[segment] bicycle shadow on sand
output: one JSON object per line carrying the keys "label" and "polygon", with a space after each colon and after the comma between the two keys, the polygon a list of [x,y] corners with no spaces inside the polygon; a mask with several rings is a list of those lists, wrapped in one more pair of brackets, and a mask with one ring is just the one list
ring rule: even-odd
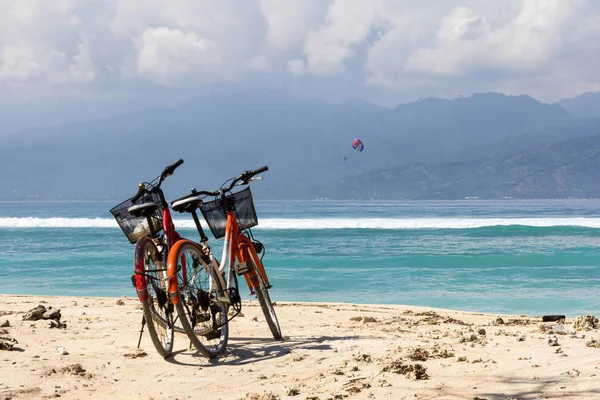
{"label": "bicycle shadow on sand", "polygon": [[[196,351],[190,354],[191,350],[185,350],[175,351],[171,357],[165,360],[173,364],[184,366],[201,366],[206,367],[228,365],[247,365],[278,358],[291,354],[294,350],[317,351],[335,350],[329,343],[334,341],[353,340],[359,339],[360,335],[353,335],[351,336],[330,336],[296,337],[286,338],[282,341],[277,341],[271,338],[252,338],[242,337],[230,338],[225,353],[210,360]],[[199,363],[191,363],[178,360],[179,356],[187,358],[191,357]]]}

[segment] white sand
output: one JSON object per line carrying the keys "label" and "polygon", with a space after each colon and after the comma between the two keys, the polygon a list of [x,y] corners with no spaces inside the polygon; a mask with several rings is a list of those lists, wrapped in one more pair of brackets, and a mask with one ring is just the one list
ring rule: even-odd
{"label": "white sand", "polygon": [[[0,351],[0,399],[32,399],[58,397],[69,399],[95,398],[108,399],[362,399],[600,399],[600,348],[585,346],[593,339],[600,339],[599,330],[574,331],[572,318],[561,327],[567,334],[547,333],[557,323],[542,323],[540,318],[470,313],[417,307],[281,303],[275,306],[286,341],[273,341],[257,303],[244,302],[243,315],[231,321],[229,345],[224,355],[210,361],[190,349],[186,335],[175,335],[175,354],[167,361],[157,354],[146,332],[140,345],[146,356],[132,358],[126,354],[135,354],[142,313],[137,298],[123,299],[125,305],[117,305],[114,298],[28,296],[1,295],[0,300],[0,323],[9,320],[8,334],[18,341],[12,351]],[[40,303],[60,309],[67,329],[50,329],[48,320],[22,321],[22,315]],[[425,367],[428,379],[415,379],[415,373],[401,373],[415,364]],[[548,342],[556,336],[559,346],[550,346]],[[495,324],[500,316],[506,324]],[[59,354],[61,347],[69,354]]]}

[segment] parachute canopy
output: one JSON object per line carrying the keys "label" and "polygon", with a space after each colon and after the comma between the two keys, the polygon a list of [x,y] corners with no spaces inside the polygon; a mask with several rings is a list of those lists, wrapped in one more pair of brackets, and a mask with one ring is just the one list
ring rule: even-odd
{"label": "parachute canopy", "polygon": [[353,141],[353,145],[352,147],[356,150],[360,151],[361,153],[364,149],[364,145],[362,141],[360,139],[356,138]]}

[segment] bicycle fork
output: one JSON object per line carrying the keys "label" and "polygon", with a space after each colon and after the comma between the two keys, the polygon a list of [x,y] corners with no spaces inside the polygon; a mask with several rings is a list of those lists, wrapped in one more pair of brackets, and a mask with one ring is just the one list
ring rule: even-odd
{"label": "bicycle fork", "polygon": [[241,263],[237,265],[242,267],[239,271],[235,270],[238,275],[243,275],[246,282],[250,290],[250,294],[254,296],[256,289],[260,286],[259,273],[268,289],[270,286],[265,270],[255,249],[248,240],[241,240],[238,244],[238,258]]}

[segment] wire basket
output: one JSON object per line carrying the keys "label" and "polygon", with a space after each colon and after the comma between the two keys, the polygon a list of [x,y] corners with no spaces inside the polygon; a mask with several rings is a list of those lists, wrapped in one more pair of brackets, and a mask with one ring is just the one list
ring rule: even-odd
{"label": "wire basket", "polygon": [[[151,236],[163,229],[163,223],[162,210],[159,208],[150,218],[150,227],[146,217],[136,217],[130,214],[128,210],[133,204],[130,198],[111,209],[110,212],[114,217],[125,235],[133,245],[143,236]],[[134,204],[140,204],[148,202],[152,202],[161,205],[160,195],[153,193],[151,194],[146,194]]]}
{"label": "wire basket", "polygon": [[[242,230],[258,225],[258,220],[255,209],[251,192],[249,186],[247,188],[238,192],[226,196],[229,201],[233,200],[235,207],[235,212],[239,225]],[[201,207],[201,211],[211,231],[216,239],[224,237],[226,228],[226,212],[222,209],[220,198],[212,201],[203,203]]]}

